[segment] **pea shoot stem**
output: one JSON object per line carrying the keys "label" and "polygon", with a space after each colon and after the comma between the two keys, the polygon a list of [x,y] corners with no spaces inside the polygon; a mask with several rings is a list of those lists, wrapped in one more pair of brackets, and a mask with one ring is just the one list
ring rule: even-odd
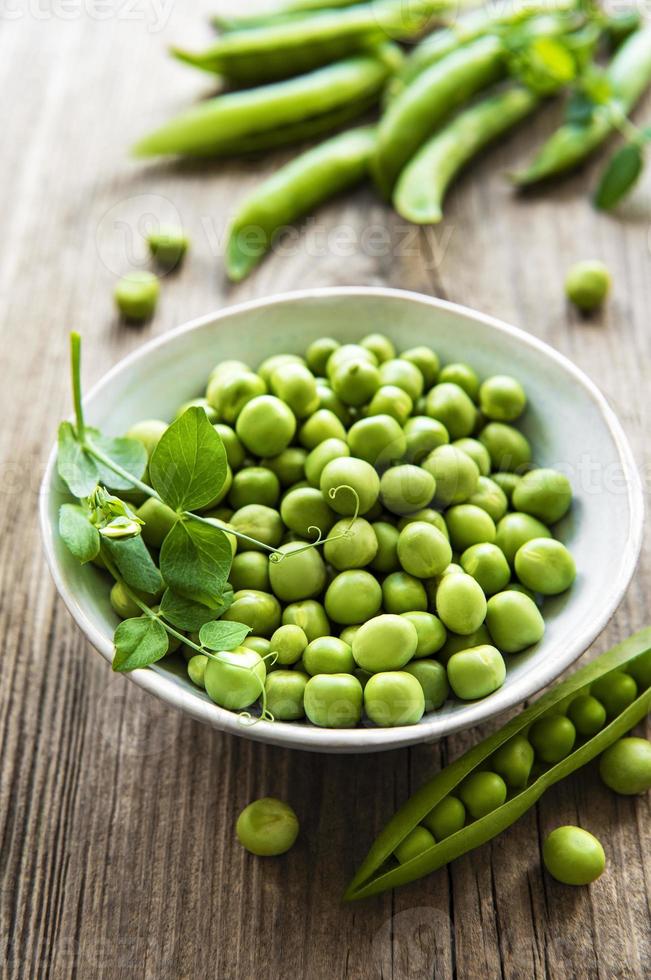
{"label": "pea shoot stem", "polygon": [[72,332],[70,338],[71,366],[74,408],[76,420],[76,430],[79,441],[83,442],[85,438],[85,423],[82,402],[81,373],[81,336],[76,332]]}

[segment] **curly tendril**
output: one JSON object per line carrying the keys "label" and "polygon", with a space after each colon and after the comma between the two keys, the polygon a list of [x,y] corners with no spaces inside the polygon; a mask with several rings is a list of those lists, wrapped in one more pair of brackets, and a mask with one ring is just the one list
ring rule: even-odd
{"label": "curly tendril", "polygon": [[359,495],[355,489],[347,485],[341,485],[335,488],[331,488],[327,494],[333,501],[341,490],[347,490],[354,495],[355,501],[355,509],[349,525],[345,530],[333,537],[324,538],[322,530],[319,527],[312,525],[307,528],[307,534],[316,534],[316,540],[299,548],[290,551],[280,552],[276,551],[271,555],[269,560],[274,564],[279,564],[288,557],[294,557],[302,553],[316,548],[325,543],[326,539],[329,543],[348,537],[351,532],[355,522],[359,516],[360,504],[360,500]]}

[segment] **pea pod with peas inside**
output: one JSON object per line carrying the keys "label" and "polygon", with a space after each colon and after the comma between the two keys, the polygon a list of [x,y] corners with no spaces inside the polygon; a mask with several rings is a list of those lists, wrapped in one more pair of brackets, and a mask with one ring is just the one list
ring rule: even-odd
{"label": "pea pod with peas inside", "polygon": [[239,210],[230,228],[226,261],[228,274],[231,280],[240,281],[255,267],[272,245],[274,234],[330,197],[362,180],[367,173],[369,161],[375,145],[375,127],[363,127],[343,133],[299,156],[269,178],[247,199]]}
{"label": "pea pod with peas inside", "polygon": [[[437,774],[398,811],[378,837],[344,895],[350,901],[366,898],[421,878],[494,838],[530,809],[548,788],[588,763],[645,718],[651,707],[651,628],[646,628],[618,645],[551,690],[504,727]],[[566,714],[575,700],[615,686],[627,689],[626,696],[613,701],[596,733],[583,736],[573,726]],[[434,834],[444,810],[454,807],[459,811],[459,818]],[[627,678],[627,684],[615,684],[621,677]]]}
{"label": "pea pod with peas inside", "polygon": [[521,186],[527,186],[571,170],[583,163],[618,127],[637,102],[651,81],[651,27],[647,26],[631,34],[618,50],[611,62],[607,72],[613,95],[608,103],[597,107],[590,121],[586,124],[569,122],[560,127],[543,146],[528,167],[514,175],[515,182]]}
{"label": "pea pod with peas inside", "polygon": [[222,75],[230,81],[240,84],[259,84],[310,71],[351,55],[370,45],[380,43],[390,37],[396,40],[405,40],[416,35],[423,27],[432,10],[442,6],[437,0],[429,3],[421,2],[408,9],[393,0],[383,0],[383,3],[366,3],[343,10],[322,10],[284,21],[223,34],[206,50],[197,54],[173,47],[172,53],[180,60],[200,69]]}
{"label": "pea pod with peas inside", "polygon": [[228,93],[205,101],[141,140],[134,148],[134,153],[141,157],[175,155],[198,157],[231,155],[240,152],[243,145],[250,151],[277,139],[285,127],[299,128],[352,106],[377,99],[385,82],[403,56],[394,44],[386,44],[373,53],[343,60],[300,77],[244,91]]}

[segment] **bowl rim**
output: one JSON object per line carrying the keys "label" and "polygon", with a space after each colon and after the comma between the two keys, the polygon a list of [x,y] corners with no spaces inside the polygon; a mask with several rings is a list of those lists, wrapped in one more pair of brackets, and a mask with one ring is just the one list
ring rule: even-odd
{"label": "bowl rim", "polygon": [[[115,376],[174,339],[213,323],[217,326],[227,318],[283,304],[339,297],[389,299],[413,302],[479,322],[507,338],[512,338],[552,360],[582,386],[596,406],[610,432],[623,466],[630,517],[630,530],[617,579],[609,593],[608,601],[601,604],[589,629],[568,640],[564,653],[547,666],[543,661],[532,676],[525,676],[508,689],[503,688],[484,700],[468,703],[457,716],[433,717],[414,726],[387,728],[328,729],[282,722],[246,724],[239,715],[204,700],[179,686],[173,679],[154,669],[139,669],[128,674],[129,679],[167,704],[221,731],[278,746],[321,752],[358,753],[384,751],[438,740],[487,721],[519,705],[554,680],[583,654],[612,618],[632,578],[643,543],[644,499],[641,481],[629,441],[613,410],[594,382],[566,356],[538,338],[495,317],[449,301],[407,290],[372,286],[337,286],[295,290],[231,305],[192,320],[144,343],[116,363],[86,394],[85,405],[104,392]],[[39,519],[46,560],[56,587],[73,619],[94,647],[111,663],[114,645],[95,627],[65,583],[54,546],[56,529],[49,517],[49,496],[56,469],[56,442],[48,458],[39,493]]]}

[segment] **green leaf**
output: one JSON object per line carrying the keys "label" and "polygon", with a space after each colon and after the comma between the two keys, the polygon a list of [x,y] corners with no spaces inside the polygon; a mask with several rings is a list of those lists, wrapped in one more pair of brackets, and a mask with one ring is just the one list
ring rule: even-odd
{"label": "green leaf", "polygon": [[601,178],[600,182],[594,197],[595,206],[602,210],[609,210],[617,205],[633,187],[639,178],[643,169],[644,161],[642,149],[636,143],[629,143],[620,148],[613,156]]}
{"label": "green leaf", "polygon": [[197,510],[209,505],[218,495],[224,484],[227,474],[227,457],[221,439],[209,421],[203,408],[193,406],[183,413],[163,434],[150,461],[149,470],[152,485],[166,504],[177,512]]}
{"label": "green leaf", "polygon": [[167,654],[169,643],[168,633],[160,622],[147,616],[126,620],[119,624],[114,634],[115,652],[112,668],[115,672],[127,672],[148,666],[160,660]]}
{"label": "green leaf", "polygon": [[86,454],[77,439],[75,430],[70,422],[64,422],[59,426],[58,435],[58,449],[57,466],[59,475],[66,484],[73,496],[81,499],[90,496],[99,481],[99,472],[94,460]]}
{"label": "green leaf", "polygon": [[166,536],[160,554],[161,571],[168,586],[180,595],[215,609],[219,607],[232,562],[231,546],[224,532],[215,526],[193,520],[178,522]]}
{"label": "green leaf", "polygon": [[[142,478],[147,467],[148,459],[147,452],[143,444],[137,440],[124,437],[116,438],[105,436],[96,429],[87,429],[87,435],[95,446],[138,480]],[[128,490],[133,488],[135,484],[116,474],[113,470],[101,463],[97,463],[101,483],[113,490]]]}
{"label": "green leaf", "polygon": [[101,541],[98,531],[90,521],[87,513],[79,505],[65,504],[59,510],[59,532],[69,551],[83,564],[91,561],[99,555]]}
{"label": "green leaf", "polygon": [[235,622],[216,621],[205,624],[200,630],[200,644],[208,650],[217,651],[230,651],[241,645],[242,641],[252,632],[251,627]]}
{"label": "green leaf", "polygon": [[132,588],[144,594],[154,596],[160,593],[164,586],[163,579],[159,570],[156,566],[142,538],[139,536],[120,540],[104,539],[103,544],[126,584]]}
{"label": "green leaf", "polygon": [[160,608],[160,614],[172,625],[180,630],[197,631],[206,623],[214,619],[217,611],[201,603],[197,603],[178,594],[171,589],[167,589],[162,598]]}

